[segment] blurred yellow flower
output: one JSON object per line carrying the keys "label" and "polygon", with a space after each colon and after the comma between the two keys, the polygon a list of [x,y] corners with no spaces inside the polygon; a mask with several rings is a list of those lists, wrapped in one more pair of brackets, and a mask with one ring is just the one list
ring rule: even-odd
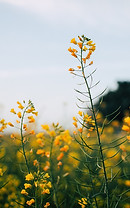
{"label": "blurred yellow flower", "polygon": [[12,127],[14,127],[14,125],[10,122],[8,122],[8,125]]}
{"label": "blurred yellow flower", "polygon": [[83,42],[79,42],[77,43],[80,49],[81,49],[83,44],[81,43]]}
{"label": "blurred yellow flower", "polygon": [[47,202],[46,203],[44,206],[44,208],[46,208],[50,206],[50,204],[51,203]]}
{"label": "blurred yellow flower", "polygon": [[36,153],[38,155],[42,155],[42,157],[45,153],[45,150],[41,149],[38,149]]}
{"label": "blurred yellow flower", "polygon": [[32,185],[27,183],[24,184],[25,188],[25,189],[33,187],[32,186]]}
{"label": "blurred yellow flower", "polygon": [[12,113],[16,114],[16,113],[13,107],[10,111]]}
{"label": "blurred yellow flower", "polygon": [[25,176],[25,177],[27,181],[33,180],[34,178],[33,174],[31,173],[30,173]]}
{"label": "blurred yellow flower", "polygon": [[73,39],[71,39],[70,43],[77,44],[77,42],[74,37]]}
{"label": "blurred yellow flower", "polygon": [[21,116],[21,112],[18,112],[17,114],[20,119],[22,115]]}
{"label": "blurred yellow flower", "polygon": [[43,138],[44,133],[42,132],[39,133],[35,136],[38,138]]}
{"label": "blurred yellow flower", "polygon": [[28,194],[29,193],[25,191],[27,190],[23,189],[21,190],[21,194],[22,194],[27,196]]}
{"label": "blurred yellow flower", "polygon": [[34,132],[36,131],[32,130],[31,129],[30,134],[34,135],[36,133]]}
{"label": "blurred yellow flower", "polygon": [[42,129],[46,130],[47,132],[49,130],[49,126],[46,124],[42,125],[41,124]]}
{"label": "blurred yellow flower", "polygon": [[30,206],[34,203],[35,203],[35,200],[33,199],[30,200],[25,203]]}
{"label": "blurred yellow flower", "polygon": [[57,158],[58,161],[62,159],[64,155],[64,153],[62,151],[59,156]]}
{"label": "blurred yellow flower", "polygon": [[36,122],[35,121],[35,120],[33,116],[28,116],[29,122],[30,123]]}

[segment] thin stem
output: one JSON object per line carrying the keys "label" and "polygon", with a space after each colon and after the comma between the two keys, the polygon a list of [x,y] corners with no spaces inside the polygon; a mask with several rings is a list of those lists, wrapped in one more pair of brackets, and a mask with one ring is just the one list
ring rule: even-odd
{"label": "thin stem", "polygon": [[52,166],[53,165],[52,158],[52,154],[54,139],[54,137],[52,137],[52,139],[50,149],[50,161],[49,159],[50,163],[50,170],[51,180],[54,192],[55,202],[57,208],[59,208],[57,194],[56,195],[56,190],[54,178]]}
{"label": "thin stem", "polygon": [[105,180],[105,184],[107,199],[107,208],[110,208],[109,191],[108,182],[106,171],[104,160],[103,152],[102,147],[100,136],[98,128],[98,126],[95,113],[94,108],[94,107],[91,94],[89,86],[86,78],[84,72],[84,68],[82,58],[82,47],[81,49],[81,64],[83,79],[84,77],[85,82],[88,92],[91,106],[94,120],[95,121],[95,125],[97,136],[99,146],[100,150],[101,159],[103,167],[103,169]]}
{"label": "thin stem", "polygon": [[23,121],[25,113],[28,107],[29,106],[27,106],[24,111],[21,119],[21,128],[20,126],[21,138],[22,148],[25,161],[25,163],[27,167],[28,173],[30,173],[30,169],[29,166],[26,155],[25,150],[24,140],[23,131]]}

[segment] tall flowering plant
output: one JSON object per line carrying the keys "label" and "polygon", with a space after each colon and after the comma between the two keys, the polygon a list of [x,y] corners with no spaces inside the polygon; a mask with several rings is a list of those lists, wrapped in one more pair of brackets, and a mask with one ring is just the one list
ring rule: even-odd
{"label": "tall flowering plant", "polygon": [[[77,41],[74,37],[71,42],[75,47],[69,47],[68,50],[75,59],[77,59],[78,63],[76,67],[69,68],[69,72],[82,81],[78,84],[83,87],[75,90],[78,94],[77,98],[79,103],[78,106],[80,110],[77,117],[73,117],[73,125],[76,127],[74,132],[76,142],[78,143],[81,150],[84,156],[82,160],[80,160],[81,165],[78,169],[80,175],[84,175],[84,180],[76,179],[78,190],[77,190],[81,198],[78,203],[82,208],[87,207],[95,207],[114,208],[119,206],[120,203],[122,207],[122,199],[126,193],[125,199],[127,195],[128,190],[119,191],[119,189],[114,187],[115,180],[121,177],[128,177],[125,176],[123,167],[119,168],[118,165],[124,162],[123,158],[121,156],[121,145],[128,142],[129,136],[111,140],[107,142],[104,138],[105,132],[105,127],[109,125],[112,121],[108,121],[109,114],[101,123],[101,119],[98,111],[94,104],[94,100],[98,97],[102,95],[104,92],[94,98],[92,94],[93,88],[100,82],[94,83],[93,79],[93,75],[96,70],[91,71],[90,67],[93,63],[91,57],[96,48],[96,46],[91,39],[88,38],[84,36],[78,36]],[[123,129],[128,131],[129,127],[124,125]],[[118,109],[117,112],[113,112],[113,118],[115,118],[115,114],[118,113]],[[79,160],[79,158],[75,158],[75,160]],[[124,120],[128,121],[128,118]]]}

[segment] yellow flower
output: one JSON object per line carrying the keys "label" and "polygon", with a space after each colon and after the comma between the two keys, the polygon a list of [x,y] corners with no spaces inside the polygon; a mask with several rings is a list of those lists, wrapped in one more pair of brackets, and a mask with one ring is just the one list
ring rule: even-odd
{"label": "yellow flower", "polygon": [[71,39],[70,43],[77,44],[77,42],[74,37],[73,39]]}
{"label": "yellow flower", "polygon": [[126,125],[129,125],[130,127],[130,117],[126,117],[125,119],[124,117],[124,122],[128,124]]}
{"label": "yellow flower", "polygon": [[22,189],[21,191],[21,195],[22,194],[27,196],[28,194],[25,189]]}
{"label": "yellow flower", "polygon": [[50,177],[48,173],[47,172],[44,176],[45,178],[49,178]]}
{"label": "yellow flower", "polygon": [[13,107],[10,111],[12,113],[16,114],[16,113]]}
{"label": "yellow flower", "polygon": [[25,124],[23,124],[23,128],[26,132],[27,130],[27,125]]}
{"label": "yellow flower", "polygon": [[73,122],[73,124],[77,129],[77,122],[75,122],[77,121]]}
{"label": "yellow flower", "polygon": [[33,113],[36,117],[38,114],[38,112],[32,112],[32,115]]}
{"label": "yellow flower", "polygon": [[75,57],[76,59],[77,57],[77,55],[73,52],[70,54]]}
{"label": "yellow flower", "polygon": [[77,43],[80,49],[82,48],[82,44],[83,43],[79,42]]}
{"label": "yellow flower", "polygon": [[53,130],[49,132],[49,135],[53,137],[57,135],[56,134],[54,130]]}
{"label": "yellow flower", "polygon": [[93,41],[91,41],[91,40],[87,42],[87,45],[91,46],[91,45]]}
{"label": "yellow flower", "polygon": [[49,126],[46,124],[42,125],[41,124],[42,129],[46,130],[47,132],[49,130]]}
{"label": "yellow flower", "polygon": [[1,167],[0,170],[0,176],[3,176],[3,171]]}
{"label": "yellow flower", "polygon": [[32,186],[32,185],[27,183],[24,184],[25,188],[25,189],[33,187]]}
{"label": "yellow flower", "polygon": [[92,61],[88,64],[91,65],[93,64],[93,61]]}
{"label": "yellow flower", "polygon": [[47,207],[51,205],[49,204],[51,203],[47,202],[46,203],[44,206],[44,208],[48,208]]}
{"label": "yellow flower", "polygon": [[39,133],[35,136],[38,138],[43,138],[44,133],[42,132]]}
{"label": "yellow flower", "polygon": [[123,125],[122,130],[127,131],[125,132],[130,132],[130,127],[126,125]]}
{"label": "yellow flower", "polygon": [[65,147],[60,148],[60,151],[65,152],[67,152],[69,150],[69,146],[67,145],[63,146]]}
{"label": "yellow flower", "polygon": [[30,200],[25,203],[30,206],[34,203],[35,203],[35,200],[33,199]]}
{"label": "yellow flower", "polygon": [[28,116],[29,122],[30,123],[36,122],[35,121],[35,120],[33,116]]}
{"label": "yellow flower", "polygon": [[43,147],[44,144],[41,138],[38,138],[36,141],[39,145]]}
{"label": "yellow flower", "polygon": [[62,151],[59,156],[57,158],[58,161],[62,159],[64,155],[64,153]]}
{"label": "yellow flower", "polygon": [[32,173],[30,173],[25,176],[25,177],[27,181],[33,180],[34,179],[34,175],[33,177]]}
{"label": "yellow flower", "polygon": [[30,134],[34,135],[36,133],[34,132],[36,131],[32,130],[31,129]]}
{"label": "yellow flower", "polygon": [[50,194],[50,190],[48,189],[44,189],[42,193],[43,194]]}
{"label": "yellow flower", "polygon": [[44,155],[45,153],[46,152],[42,149],[38,149],[36,153],[38,155]]}
{"label": "yellow flower", "polygon": [[78,130],[81,134],[83,130],[82,127],[78,129]]}
{"label": "yellow flower", "polygon": [[13,139],[15,138],[15,135],[13,134],[12,133],[10,137]]}
{"label": "yellow flower", "polygon": [[18,112],[17,114],[20,119],[22,115],[21,116],[21,112]]}
{"label": "yellow flower", "polygon": [[18,107],[18,108],[23,109],[25,107],[23,106],[22,106],[21,102]]}
{"label": "yellow flower", "polygon": [[12,127],[14,127],[14,125],[10,122],[8,122],[8,125]]}
{"label": "yellow flower", "polygon": [[76,117],[73,117],[73,119],[76,123],[77,121]]}
{"label": "yellow flower", "polygon": [[71,72],[75,70],[73,68],[69,68],[69,72],[70,70]]}
{"label": "yellow flower", "polygon": [[88,49],[85,45],[83,48],[83,51],[89,50]]}
{"label": "yellow flower", "polygon": [[130,180],[126,180],[125,183],[125,185],[130,187]]}
{"label": "yellow flower", "polygon": [[82,113],[84,112],[80,111],[77,113],[81,116],[84,114]]}

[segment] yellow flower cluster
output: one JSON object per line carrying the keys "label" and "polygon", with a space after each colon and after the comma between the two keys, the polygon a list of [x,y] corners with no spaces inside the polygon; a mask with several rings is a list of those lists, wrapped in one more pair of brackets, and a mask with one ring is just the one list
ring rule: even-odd
{"label": "yellow flower cluster", "polygon": [[[77,45],[77,46],[81,51],[81,55],[83,51],[84,52],[88,51],[87,55],[84,55],[84,57],[82,57],[82,61],[85,65],[86,63],[86,61],[89,60],[93,52],[95,51],[96,47],[95,43],[92,43],[94,42],[83,35],[82,37],[78,36],[79,41],[76,41],[74,37],[70,42],[71,43],[75,45]],[[71,54],[73,56],[75,56],[73,57],[80,59],[78,58],[82,56],[78,54],[78,50],[74,48],[69,47],[68,50]],[[71,72],[76,71],[72,68],[70,68],[69,71]],[[92,65],[93,63],[93,61],[92,61],[87,65]],[[79,70],[81,68],[82,68],[81,66],[77,66]]]}
{"label": "yellow flower cluster", "polygon": [[3,132],[5,128],[6,129],[7,128],[7,124],[4,119],[1,119],[0,121],[1,127],[0,128],[0,132]]}
{"label": "yellow flower cluster", "polygon": [[[82,133],[83,131],[84,126],[88,125],[87,126],[87,128],[89,132],[93,131],[94,130],[95,122],[92,118],[92,116],[89,116],[86,112],[86,115],[84,112],[80,111],[78,113],[81,119],[81,120],[83,123],[82,127],[78,128],[78,121],[81,125],[81,121],[80,123],[79,120],[75,117],[73,117],[73,125],[77,128],[78,132]],[[77,134],[75,130],[73,133],[76,134]]]}
{"label": "yellow flower cluster", "polygon": [[81,200],[78,200],[78,204],[81,205],[81,208],[85,208],[85,205],[87,205],[87,199],[85,198],[81,198]]}

